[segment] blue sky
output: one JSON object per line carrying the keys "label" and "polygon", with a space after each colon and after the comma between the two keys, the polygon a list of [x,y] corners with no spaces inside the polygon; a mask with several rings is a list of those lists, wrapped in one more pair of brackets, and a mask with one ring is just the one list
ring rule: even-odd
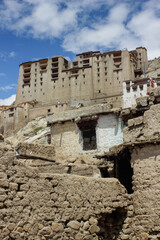
{"label": "blue sky", "polygon": [[135,49],[136,47],[143,46],[148,49],[148,55],[150,59],[160,56],[160,0],[82,0],[80,1],[74,0],[0,0],[0,105],[6,104],[10,104],[15,98],[19,69],[19,64],[26,61],[32,61],[43,58],[49,58],[52,56],[61,55],[71,60],[75,59],[75,55],[80,52],[98,50],[103,51],[108,51],[114,49],[122,49],[126,48],[129,50]]}

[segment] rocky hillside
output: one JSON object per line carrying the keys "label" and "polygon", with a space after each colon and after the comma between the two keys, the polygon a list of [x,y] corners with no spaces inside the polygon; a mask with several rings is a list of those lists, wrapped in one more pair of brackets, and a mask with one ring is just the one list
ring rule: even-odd
{"label": "rocky hillside", "polygon": [[39,117],[30,122],[24,127],[17,132],[14,136],[9,137],[4,141],[14,147],[16,145],[20,142],[33,143],[46,143],[46,136],[50,133],[50,129],[51,128],[47,127],[47,122],[45,117]]}
{"label": "rocky hillside", "polygon": [[149,62],[148,69],[146,73],[147,77],[160,77],[158,76],[160,73],[160,57],[156,58],[152,60],[149,60]]}

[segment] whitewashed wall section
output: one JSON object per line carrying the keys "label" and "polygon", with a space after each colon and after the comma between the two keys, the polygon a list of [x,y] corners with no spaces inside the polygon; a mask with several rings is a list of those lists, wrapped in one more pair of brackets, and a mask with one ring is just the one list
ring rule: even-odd
{"label": "whitewashed wall section", "polygon": [[110,114],[106,115],[100,115],[98,121],[96,129],[97,147],[98,152],[104,153],[102,152],[108,152],[111,147],[118,145],[122,143],[123,143],[123,131],[122,124],[120,119],[117,115],[113,114]]}
{"label": "whitewashed wall section", "polygon": [[134,106],[132,105],[136,105],[136,99],[139,97],[146,96],[147,94],[147,84],[144,84],[143,86],[143,90],[140,89],[138,85],[136,91],[133,90],[131,86],[130,89],[130,90],[128,93],[126,88],[126,84],[124,81],[123,86],[123,108],[128,108]]}
{"label": "whitewashed wall section", "polygon": [[83,148],[83,139],[82,134],[78,127],[77,126],[77,131],[79,138],[79,152],[82,153],[93,152],[104,153],[109,151],[109,148],[120,144],[123,143],[123,129],[122,125],[121,120],[117,115],[113,114],[109,114],[105,115],[101,115],[99,116],[96,128],[96,133],[97,149],[95,150],[84,151]]}

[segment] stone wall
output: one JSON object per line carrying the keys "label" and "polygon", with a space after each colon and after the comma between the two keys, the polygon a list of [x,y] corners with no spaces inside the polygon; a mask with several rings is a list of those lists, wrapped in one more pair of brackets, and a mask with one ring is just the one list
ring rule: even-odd
{"label": "stone wall", "polygon": [[145,112],[144,111],[144,115],[133,119],[128,120],[128,127],[125,128],[123,134],[124,132],[124,143],[125,145],[136,144],[140,144],[146,142],[155,142],[160,140],[159,120],[160,118],[160,104],[156,104],[151,106],[150,109]]}
{"label": "stone wall", "polygon": [[[133,180],[133,188],[134,192],[133,197],[134,216],[133,224],[132,228],[133,228],[137,237],[142,237],[139,239],[150,239],[155,240],[160,239],[160,210],[159,206],[160,198],[160,174],[159,176],[160,168],[160,150],[159,145],[149,144],[142,146],[137,146],[133,148],[132,156],[132,160],[131,160],[133,168],[134,173]],[[138,238],[133,238],[136,239]]]}
{"label": "stone wall", "polygon": [[130,213],[128,210],[130,202],[127,194],[125,188],[121,185],[117,179],[109,178],[109,179],[81,177],[76,175],[47,173],[40,173],[38,168],[24,166],[20,160],[15,158],[14,152],[10,149],[0,147],[0,209],[0,239],[6,240],[11,239],[21,240],[22,239],[31,240],[60,239],[67,240],[84,239],[88,240],[109,239],[129,239],[130,230],[126,235],[127,224]]}

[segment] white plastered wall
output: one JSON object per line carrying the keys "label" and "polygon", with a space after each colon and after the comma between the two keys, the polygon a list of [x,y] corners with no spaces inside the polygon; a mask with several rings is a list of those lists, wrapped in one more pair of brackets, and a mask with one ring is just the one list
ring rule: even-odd
{"label": "white plastered wall", "polygon": [[106,115],[100,115],[98,119],[96,129],[96,133],[97,149],[95,150],[84,151],[83,148],[83,139],[82,134],[78,127],[77,126],[77,130],[79,137],[79,152],[82,153],[92,152],[95,153],[102,153],[109,152],[109,148],[123,143],[123,132],[121,120],[117,115],[113,114],[108,114]]}
{"label": "white plastered wall", "polygon": [[121,144],[123,141],[123,131],[121,121],[119,117],[114,114],[110,114],[106,115],[100,115],[98,121],[96,129],[97,147],[98,152],[102,153],[107,152],[108,152],[111,147]]}
{"label": "white plastered wall", "polygon": [[143,84],[143,90],[140,89],[138,85],[137,88],[137,89],[135,92],[130,85],[130,90],[128,93],[126,88],[126,84],[124,81],[123,86],[123,108],[128,108],[134,106],[136,103],[136,99],[139,97],[146,96],[147,94],[147,84]]}

